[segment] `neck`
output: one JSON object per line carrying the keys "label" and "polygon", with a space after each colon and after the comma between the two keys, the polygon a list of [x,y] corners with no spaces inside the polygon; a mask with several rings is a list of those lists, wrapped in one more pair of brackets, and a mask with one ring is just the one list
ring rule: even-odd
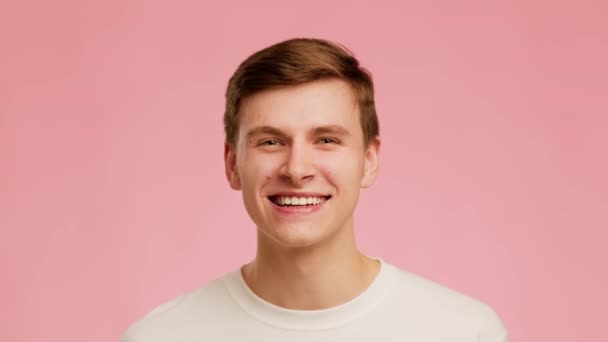
{"label": "neck", "polygon": [[332,237],[314,246],[291,248],[274,246],[258,229],[258,247],[256,257],[252,262],[243,266],[242,275],[250,289],[257,295],[268,302],[284,308],[296,310],[318,310],[328,308],[342,304],[356,297],[361,293],[372,283],[379,271],[380,264],[359,252],[356,247],[351,221],[350,226],[344,227]]}

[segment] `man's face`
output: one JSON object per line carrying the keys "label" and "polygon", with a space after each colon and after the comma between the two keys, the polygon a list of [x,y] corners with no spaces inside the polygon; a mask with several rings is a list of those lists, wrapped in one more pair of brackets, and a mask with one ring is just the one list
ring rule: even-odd
{"label": "man's face", "polygon": [[239,117],[239,129],[236,146],[226,145],[225,154],[226,174],[232,189],[241,190],[246,210],[264,236],[285,247],[305,247],[322,241],[344,228],[352,227],[352,215],[358,199],[360,189],[371,185],[376,175],[379,140],[375,140],[366,149],[357,107],[354,102],[351,88],[344,81],[333,79],[310,82],[306,84],[262,91],[246,98],[241,103]]}

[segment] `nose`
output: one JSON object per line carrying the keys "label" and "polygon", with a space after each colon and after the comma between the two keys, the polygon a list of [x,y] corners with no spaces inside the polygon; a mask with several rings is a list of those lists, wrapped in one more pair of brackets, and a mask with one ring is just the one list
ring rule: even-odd
{"label": "nose", "polygon": [[305,144],[299,144],[294,142],[290,148],[285,161],[280,169],[280,173],[281,177],[297,186],[301,185],[314,178],[315,169],[314,166],[314,160],[312,152]]}

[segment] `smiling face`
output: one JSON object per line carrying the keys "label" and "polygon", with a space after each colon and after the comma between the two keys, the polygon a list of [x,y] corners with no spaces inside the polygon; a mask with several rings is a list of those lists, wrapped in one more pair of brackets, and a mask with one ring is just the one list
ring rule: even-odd
{"label": "smiling face", "polygon": [[366,148],[357,108],[349,84],[335,78],[261,91],[242,100],[239,115],[239,128],[236,146],[226,144],[225,153],[226,176],[233,190],[241,190],[246,210],[264,237],[273,243],[288,247],[305,247],[321,242],[343,229],[352,229],[352,216],[362,187],[370,186],[375,179],[378,161],[379,140],[375,139]]}

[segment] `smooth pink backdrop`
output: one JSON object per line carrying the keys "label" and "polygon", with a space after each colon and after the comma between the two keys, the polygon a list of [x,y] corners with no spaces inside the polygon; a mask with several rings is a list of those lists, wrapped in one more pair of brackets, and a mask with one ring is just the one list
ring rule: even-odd
{"label": "smooth pink backdrop", "polygon": [[255,254],[255,229],[244,210],[239,193],[230,191],[223,174],[223,95],[228,78],[240,62],[254,51],[284,39],[300,36],[329,38],[347,45],[374,75],[383,142],[380,177],[373,188],[363,191],[356,217],[356,235],[361,250],[487,302],[501,315],[513,341],[604,341],[607,315],[608,133],[608,31],[605,1],[413,1],[395,2],[269,1],[212,3],[196,1],[8,1],[0,5],[0,190],[1,341],[116,341],[127,326],[153,307],[248,262]]}

